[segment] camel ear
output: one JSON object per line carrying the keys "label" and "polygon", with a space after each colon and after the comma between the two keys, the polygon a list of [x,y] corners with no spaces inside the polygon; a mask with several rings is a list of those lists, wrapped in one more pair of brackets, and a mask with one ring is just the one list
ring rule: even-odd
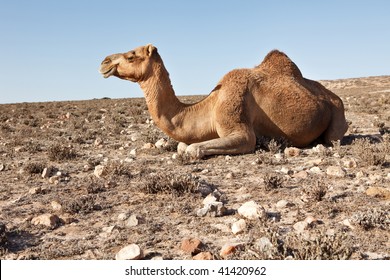
{"label": "camel ear", "polygon": [[156,52],[157,52],[157,48],[151,44],[148,44],[146,47],[146,55],[150,57],[151,56]]}

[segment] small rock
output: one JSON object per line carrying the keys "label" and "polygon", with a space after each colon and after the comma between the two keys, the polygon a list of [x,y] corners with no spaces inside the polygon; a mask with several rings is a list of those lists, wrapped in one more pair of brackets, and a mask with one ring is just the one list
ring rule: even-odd
{"label": "small rock", "polygon": [[272,250],[273,245],[270,240],[266,237],[262,237],[256,242],[255,246],[257,250],[264,252],[269,251],[271,248]]}
{"label": "small rock", "polygon": [[166,139],[162,138],[160,139],[154,144],[156,148],[160,149],[166,147],[168,145],[168,141]]}
{"label": "small rock", "polygon": [[139,221],[136,215],[132,214],[134,215],[132,215],[126,220],[125,225],[127,227],[134,227],[138,225],[139,223]]}
{"label": "small rock", "polygon": [[238,208],[238,213],[242,216],[246,218],[252,220],[257,219],[261,218],[260,219],[266,218],[266,213],[265,209],[254,201],[250,201],[243,204],[243,205]]}
{"label": "small rock", "polygon": [[210,172],[208,169],[205,169],[201,171],[201,174],[206,174]]}
{"label": "small rock", "polygon": [[34,194],[38,194],[42,192],[42,188],[40,187],[34,187],[30,189],[29,190],[29,194],[34,195]]}
{"label": "small rock", "polygon": [[119,221],[124,221],[128,219],[129,217],[129,213],[125,212],[124,213],[120,213],[117,218]]}
{"label": "small rock", "polygon": [[308,224],[306,221],[302,221],[295,223],[293,226],[294,229],[299,233],[305,232],[303,231],[307,228]]}
{"label": "small rock", "polygon": [[217,202],[217,197],[214,196],[213,193],[211,193],[205,197],[202,203],[204,204],[202,205],[207,205],[212,203]]}
{"label": "small rock", "polygon": [[309,169],[309,170],[311,173],[320,174],[322,173],[321,169],[317,166],[315,166]]}
{"label": "small rock", "polygon": [[346,226],[353,230],[354,229],[356,228],[351,224],[351,223],[349,219],[344,219],[341,223]]}
{"label": "small rock", "polygon": [[54,228],[57,227],[60,221],[59,217],[57,215],[47,214],[43,214],[39,216],[32,219],[31,222],[34,225],[42,225],[50,228]]}
{"label": "small rock", "polygon": [[95,176],[99,178],[100,178],[105,175],[105,166],[101,165],[97,165],[96,167],[95,165],[94,174]]}
{"label": "small rock", "polygon": [[307,224],[307,225],[312,226],[315,224],[319,223],[319,220],[313,217],[313,216],[309,216],[305,218],[304,222],[308,223]]}
{"label": "small rock", "polygon": [[49,183],[54,184],[58,184],[60,179],[60,176],[56,175],[49,178]]}
{"label": "small rock", "polygon": [[200,253],[201,249],[201,248],[203,245],[201,241],[199,239],[195,238],[187,238],[189,239],[184,239],[181,243],[181,250],[191,254],[196,254]]}
{"label": "small rock", "polygon": [[286,200],[279,200],[276,204],[276,208],[280,208],[278,209],[284,208],[291,205],[291,203],[290,203]]}
{"label": "small rock", "polygon": [[340,178],[345,177],[346,173],[341,167],[337,166],[329,166],[326,170],[326,174],[333,177],[337,177]]}
{"label": "small rock", "polygon": [[312,151],[315,153],[325,153],[325,152],[327,149],[324,145],[320,144],[316,145],[318,146],[312,148]]}
{"label": "small rock", "polygon": [[237,247],[238,245],[227,244],[223,246],[219,254],[221,257],[225,258],[230,255],[235,253],[237,251]]}
{"label": "small rock", "polygon": [[343,166],[346,168],[353,168],[357,167],[357,164],[355,159],[347,159],[343,161]]}
{"label": "small rock", "polygon": [[43,172],[42,173],[42,178],[49,178],[51,175],[53,173],[51,168],[44,168]]}
{"label": "small rock", "polygon": [[94,142],[94,145],[97,147],[102,146],[103,142],[102,138],[98,137],[97,137]]}
{"label": "small rock", "polygon": [[359,179],[367,176],[366,175],[363,171],[358,171],[355,175],[357,179]]}
{"label": "small rock", "polygon": [[60,211],[62,209],[62,205],[58,202],[56,201],[52,201],[51,204],[52,209],[56,211]]}
{"label": "small rock", "polygon": [[300,171],[292,175],[294,176],[292,176],[293,178],[306,179],[308,177],[308,173],[306,171],[302,170],[303,171]]}
{"label": "small rock", "polygon": [[233,234],[237,234],[243,232],[246,228],[246,221],[243,219],[241,219],[237,221],[232,224],[232,228],[231,229],[233,233]]}
{"label": "small rock", "polygon": [[155,148],[155,145],[151,143],[147,143],[143,145],[142,149],[151,149]]}
{"label": "small rock", "polygon": [[294,147],[289,147],[285,148],[284,152],[285,156],[290,157],[295,157],[300,155],[301,151],[301,149]]}
{"label": "small rock", "polygon": [[132,149],[129,154],[132,156],[136,156],[137,154],[137,149]]}
{"label": "small rock", "polygon": [[223,202],[217,202],[210,203],[206,205],[205,206],[203,209],[207,209],[206,215],[207,214],[212,217],[220,217],[225,215],[227,211],[226,207],[223,204]]}
{"label": "small rock", "polygon": [[5,169],[5,165],[4,164],[0,164],[0,171],[6,170]]}
{"label": "small rock", "polygon": [[118,260],[138,260],[142,258],[143,258],[143,253],[139,246],[135,244],[131,244],[123,248],[115,255],[115,259]]}
{"label": "small rock", "polygon": [[230,172],[226,174],[225,178],[228,179],[233,179],[235,177],[234,173]]}
{"label": "small rock", "polygon": [[233,158],[231,156],[227,155],[225,158],[226,161],[229,161]]}
{"label": "small rock", "polygon": [[194,260],[212,260],[214,259],[212,254],[209,252],[201,252],[199,253],[192,258]]}
{"label": "small rock", "polygon": [[366,194],[369,196],[384,198],[386,200],[390,200],[390,190],[386,188],[382,187],[370,187],[366,190]]}

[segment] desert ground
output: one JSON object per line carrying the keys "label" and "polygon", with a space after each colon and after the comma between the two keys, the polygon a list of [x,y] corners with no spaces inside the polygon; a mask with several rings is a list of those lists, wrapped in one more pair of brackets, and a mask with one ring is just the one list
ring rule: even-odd
{"label": "desert ground", "polygon": [[[280,139],[258,139],[256,153],[236,156],[216,156],[194,161],[176,154],[177,142],[167,137],[152,123],[143,98],[115,99],[108,98],[84,101],[6,104],[0,106],[0,259],[274,259],[390,259],[390,75],[320,82],[340,96],[344,102],[349,129],[343,140],[329,147],[317,143],[302,149],[291,147]],[[182,96],[181,101],[190,103],[200,100],[204,96]]]}

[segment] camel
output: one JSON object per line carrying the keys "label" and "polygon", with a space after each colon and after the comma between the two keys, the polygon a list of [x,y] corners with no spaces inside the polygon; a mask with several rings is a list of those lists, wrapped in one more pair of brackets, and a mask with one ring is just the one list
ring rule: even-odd
{"label": "camel", "polygon": [[178,141],[178,154],[184,153],[193,158],[198,159],[211,155],[226,154],[240,154],[253,153],[256,145],[256,137],[263,136],[274,138],[283,138],[296,147],[304,147],[316,140],[321,140],[327,144],[342,139],[348,127],[345,117],[343,102],[337,95],[327,89],[318,82],[304,78],[295,63],[285,54],[277,50],[273,50],[266,56],[261,64],[251,69],[235,69],[226,74],[206,98],[196,104],[183,104],[176,96],[167,71],[156,47],[149,44],[125,53],[114,54],[106,57],[100,65],[100,73],[106,78],[113,76],[139,84],[144,93],[149,112],[156,125],[168,136]]}

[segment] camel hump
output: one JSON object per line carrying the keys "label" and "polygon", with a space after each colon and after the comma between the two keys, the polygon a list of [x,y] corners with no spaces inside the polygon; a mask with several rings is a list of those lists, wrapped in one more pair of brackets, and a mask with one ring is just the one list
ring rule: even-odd
{"label": "camel hump", "polygon": [[260,65],[256,67],[262,70],[267,73],[285,75],[292,76],[296,78],[302,78],[301,72],[295,63],[284,53],[278,50],[273,50],[269,52]]}

